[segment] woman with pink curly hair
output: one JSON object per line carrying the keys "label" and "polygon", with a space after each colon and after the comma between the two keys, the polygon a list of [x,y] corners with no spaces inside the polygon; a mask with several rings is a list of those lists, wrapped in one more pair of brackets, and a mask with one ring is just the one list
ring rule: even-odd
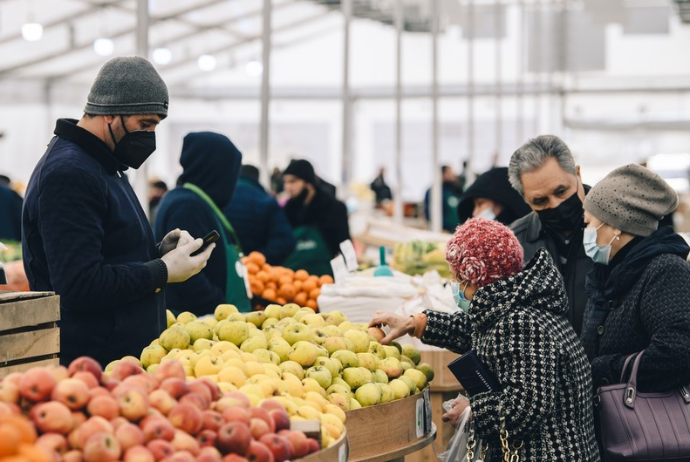
{"label": "woman with pink curly hair", "polygon": [[471,432],[484,443],[476,451],[495,460],[503,459],[506,445],[509,456],[528,461],[596,462],[600,460],[594,430],[591,400],[592,389],[590,367],[576,334],[563,314],[569,309],[561,276],[547,251],[542,248],[523,269],[523,250],[512,231],[500,223],[476,217],[458,228],[446,247],[446,257],[453,279],[452,291],[459,311],[453,314],[430,311],[407,317],[377,311],[370,325],[387,325],[391,329],[381,343],[387,343],[405,334],[413,335],[428,344],[448,349],[460,354],[473,350],[501,384],[498,391],[486,391],[457,399],[452,410],[443,417],[454,424],[467,406],[471,407],[472,419]]}

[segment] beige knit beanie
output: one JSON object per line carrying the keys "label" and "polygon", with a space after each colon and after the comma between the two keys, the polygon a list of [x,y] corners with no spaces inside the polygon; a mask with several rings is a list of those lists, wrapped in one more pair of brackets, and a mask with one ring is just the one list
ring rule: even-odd
{"label": "beige knit beanie", "polygon": [[603,222],[624,232],[637,236],[646,237],[653,233],[658,227],[659,220],[675,210],[679,201],[677,193],[669,184],[658,175],[648,169],[636,164],[630,164],[614,170],[592,188],[585,198],[584,209]]}

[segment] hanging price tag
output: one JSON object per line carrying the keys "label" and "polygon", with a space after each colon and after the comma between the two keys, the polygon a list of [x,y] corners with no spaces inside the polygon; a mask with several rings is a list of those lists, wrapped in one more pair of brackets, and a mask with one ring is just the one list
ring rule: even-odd
{"label": "hanging price tag", "polygon": [[355,271],[358,269],[358,265],[357,258],[354,246],[351,240],[347,240],[340,243],[340,248],[345,260],[345,263],[348,271]]}
{"label": "hanging price tag", "polygon": [[340,255],[335,258],[331,260],[330,264],[333,271],[334,277],[336,283],[340,283],[345,281],[349,275],[343,256]]}

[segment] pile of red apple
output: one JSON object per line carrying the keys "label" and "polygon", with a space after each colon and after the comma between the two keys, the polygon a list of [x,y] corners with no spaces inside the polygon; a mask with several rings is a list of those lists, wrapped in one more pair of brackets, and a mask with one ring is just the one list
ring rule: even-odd
{"label": "pile of red apple", "polygon": [[40,435],[35,444],[51,452],[58,462],[108,462],[121,460],[127,462],[244,462],[252,461],[278,462],[299,458],[319,450],[319,443],[302,432],[290,430],[290,419],[284,407],[276,401],[266,400],[258,407],[251,407],[249,400],[243,393],[235,391],[222,393],[215,383],[204,378],[187,381],[182,364],[176,361],[168,361],[160,365],[153,374],[146,373],[133,362],[121,361],[107,377],[97,362],[89,357],[81,357],[70,364],[69,368],[60,366],[38,367],[23,373],[12,373],[0,383],[0,401],[16,413],[23,413],[31,419]]}

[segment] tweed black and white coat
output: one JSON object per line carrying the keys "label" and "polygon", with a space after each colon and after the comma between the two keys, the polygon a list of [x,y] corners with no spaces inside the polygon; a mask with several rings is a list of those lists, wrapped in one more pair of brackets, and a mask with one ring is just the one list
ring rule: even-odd
{"label": "tweed black and white coat", "polygon": [[500,413],[505,413],[505,425],[511,443],[521,440],[525,445],[520,451],[520,461],[596,462],[600,460],[595,437],[592,411],[590,366],[575,332],[563,314],[568,308],[563,281],[548,252],[541,249],[523,271],[507,279],[484,286],[475,292],[468,313],[448,314],[425,310],[428,322],[421,341],[460,353],[473,349],[495,374],[503,386],[503,391],[482,393],[469,397],[476,435],[489,441],[494,460],[502,457],[498,438]]}

